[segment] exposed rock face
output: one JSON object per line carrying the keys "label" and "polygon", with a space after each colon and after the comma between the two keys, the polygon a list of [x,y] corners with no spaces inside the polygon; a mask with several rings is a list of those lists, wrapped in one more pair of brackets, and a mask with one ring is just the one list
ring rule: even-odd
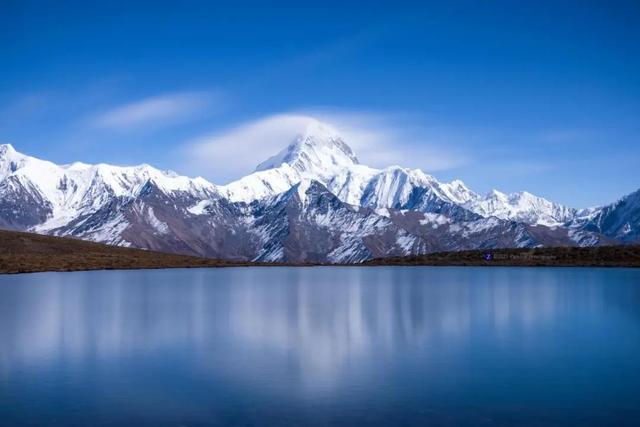
{"label": "exposed rock face", "polygon": [[640,240],[640,190],[608,206],[583,210],[569,208],[525,192],[510,194],[494,191],[483,197],[470,190],[460,181],[442,183],[421,171],[397,167],[374,169],[360,164],[352,150],[336,132],[326,125],[315,123],[279,153],[259,165],[254,173],[225,186],[214,185],[201,178],[191,179],[145,165],[125,167],[76,163],[61,166],[18,153],[9,145],[0,145],[0,228],[31,231],[154,250],[238,260],[336,262],[358,262],[375,257],[397,256],[463,249],[616,244]]}

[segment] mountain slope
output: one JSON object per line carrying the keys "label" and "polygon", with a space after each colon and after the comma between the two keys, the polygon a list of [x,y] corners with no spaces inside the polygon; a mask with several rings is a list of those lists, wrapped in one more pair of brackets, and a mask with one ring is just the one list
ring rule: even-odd
{"label": "mountain slope", "polygon": [[635,243],[640,242],[640,189],[609,205],[598,208],[586,210],[574,220],[570,226],[574,229],[584,232],[590,232],[602,234],[626,243]]}
{"label": "mountain slope", "polygon": [[259,261],[269,261],[284,259],[295,262],[305,260],[315,262],[326,260],[330,262],[357,262],[364,259],[419,252],[424,251],[425,243],[418,237],[410,234],[385,217],[377,214],[370,209],[362,209],[345,204],[317,181],[304,181],[293,187],[288,191],[268,201],[263,205],[253,207],[255,213],[252,228],[257,233],[268,236],[265,240],[269,243],[262,248],[255,259]]}
{"label": "mountain slope", "polygon": [[483,198],[476,198],[463,204],[468,209],[484,217],[494,216],[499,218],[532,224],[549,225],[547,226],[561,225],[575,218],[577,210],[558,204],[552,202],[527,192],[522,192],[507,194],[501,192],[497,190],[493,190]]}

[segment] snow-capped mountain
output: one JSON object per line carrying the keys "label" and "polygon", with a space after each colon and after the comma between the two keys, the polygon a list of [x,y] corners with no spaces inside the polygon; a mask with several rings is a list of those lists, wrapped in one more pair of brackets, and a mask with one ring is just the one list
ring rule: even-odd
{"label": "snow-capped mountain", "polygon": [[484,217],[488,217],[492,216],[504,219],[531,224],[554,226],[562,225],[575,218],[577,211],[578,210],[554,203],[525,191],[521,192],[506,194],[494,189],[482,198],[476,197],[463,204],[464,207]]}
{"label": "snow-capped mountain", "polygon": [[147,165],[141,165],[133,167],[121,167],[102,164],[90,165],[79,162],[67,165],[58,165],[18,153],[10,144],[0,145],[0,217],[3,224],[13,228],[31,228],[39,232],[48,232],[78,220],[82,217],[99,210],[119,198],[125,199],[135,197],[149,182],[153,182],[165,192],[175,194],[186,194],[202,198],[214,197],[217,193],[215,186],[201,178],[191,179],[177,175],[172,172],[164,172]]}
{"label": "snow-capped mountain", "polygon": [[526,192],[505,194],[495,190],[483,198],[471,190],[461,181],[457,179],[449,183],[442,183],[418,169],[410,169],[394,166],[383,169],[376,169],[361,165],[351,149],[334,129],[322,123],[314,122],[286,148],[257,167],[255,172],[220,189],[230,200],[248,202],[285,191],[302,180],[315,180],[323,184],[342,201],[349,204],[381,209],[386,208],[409,209],[435,213],[446,212],[453,215],[455,210],[462,220],[471,217],[470,212],[483,217],[495,216],[501,219],[551,226],[562,224],[574,218],[575,210],[549,201]]}
{"label": "snow-capped mountain", "polygon": [[113,244],[221,258],[274,261],[356,262],[375,257],[406,255],[434,251],[502,247],[529,247],[549,245],[589,245],[638,241],[640,203],[637,192],[610,206],[580,211],[562,206],[525,192],[509,194],[494,191],[482,197],[457,180],[443,183],[419,170],[395,166],[377,169],[360,164],[354,152],[334,129],[316,121],[280,152],[258,165],[255,172],[225,186],[217,186],[201,178],[188,178],[145,165],[126,167],[77,163],[60,165],[21,154],[9,145],[0,145],[0,227],[76,237]]}
{"label": "snow-capped mountain", "polygon": [[248,202],[283,192],[302,181],[313,180],[320,182],[342,201],[352,205],[382,209],[386,208],[405,209],[411,206],[418,206],[416,189],[420,189],[421,204],[420,209],[425,212],[440,212],[449,205],[460,205],[478,196],[458,180],[451,183],[440,183],[435,178],[416,169],[410,169],[394,166],[384,169],[376,169],[360,164],[353,152],[336,131],[327,125],[315,122],[282,151],[259,165],[254,173],[221,188],[220,191],[231,200]]}
{"label": "snow-capped mountain", "polygon": [[609,205],[597,208],[587,209],[579,212],[569,226],[577,232],[588,232],[604,234],[622,242],[636,242],[640,241],[640,189]]}

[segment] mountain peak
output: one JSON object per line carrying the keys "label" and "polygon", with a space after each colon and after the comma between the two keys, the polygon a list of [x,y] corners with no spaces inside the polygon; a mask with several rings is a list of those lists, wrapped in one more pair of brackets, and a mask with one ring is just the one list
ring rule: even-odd
{"label": "mountain peak", "polygon": [[257,166],[256,171],[261,171],[276,168],[286,163],[298,172],[317,172],[322,173],[337,168],[342,168],[359,163],[353,151],[344,141],[335,128],[319,121],[313,120],[306,127],[287,147]]}
{"label": "mountain peak", "polygon": [[23,155],[15,150],[11,144],[0,144],[0,178],[14,172],[23,165],[28,157]]}
{"label": "mountain peak", "polygon": [[7,144],[0,144],[0,156],[4,157],[4,156],[13,154],[17,153],[17,152],[11,144],[5,143]]}

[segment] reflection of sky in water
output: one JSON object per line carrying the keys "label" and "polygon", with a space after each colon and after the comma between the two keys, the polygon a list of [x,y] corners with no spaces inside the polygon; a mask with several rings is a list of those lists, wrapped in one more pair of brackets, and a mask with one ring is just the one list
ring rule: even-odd
{"label": "reflection of sky in water", "polygon": [[[50,391],[63,388],[69,393],[100,391],[100,399],[122,402],[125,396],[141,408],[152,402],[166,402],[164,410],[179,413],[187,404],[194,415],[208,392],[233,389],[234,393],[279,396],[283,405],[294,400],[337,399],[352,401],[403,396],[404,401],[427,399],[464,399],[462,388],[472,387],[476,392],[498,378],[513,387],[514,396],[530,394],[532,389],[510,375],[524,372],[535,379],[573,367],[595,370],[596,379],[613,373],[600,372],[597,357],[613,357],[622,368],[633,368],[627,353],[639,355],[640,293],[637,270],[620,270],[439,268],[268,268],[254,269],[186,270],[24,275],[0,277],[0,398],[49,380]],[[196,397],[175,403],[171,384],[192,390]],[[581,370],[568,375],[580,384],[594,379]],[[633,374],[617,393],[640,388]],[[601,348],[609,343],[618,347],[603,354]]]}

